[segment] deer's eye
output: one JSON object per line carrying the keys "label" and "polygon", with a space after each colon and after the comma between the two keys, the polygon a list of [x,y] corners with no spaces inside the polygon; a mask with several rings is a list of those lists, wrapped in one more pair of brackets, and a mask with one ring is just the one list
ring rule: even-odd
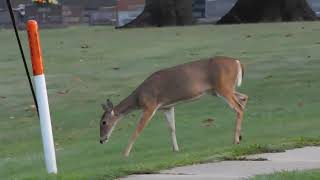
{"label": "deer's eye", "polygon": [[106,123],[106,121],[103,121],[102,124],[105,125]]}

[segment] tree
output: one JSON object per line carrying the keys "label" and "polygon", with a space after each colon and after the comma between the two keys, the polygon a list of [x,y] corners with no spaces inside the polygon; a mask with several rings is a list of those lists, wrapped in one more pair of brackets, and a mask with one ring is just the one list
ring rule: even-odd
{"label": "tree", "polygon": [[166,26],[185,25],[191,25],[193,21],[192,14],[192,0],[146,0],[146,4],[144,9],[142,13],[134,20],[127,24],[121,27],[136,27],[155,26],[159,27]]}
{"label": "tree", "polygon": [[234,7],[224,16],[218,21],[218,24],[244,23],[269,22],[292,21],[299,21],[308,20],[306,21],[316,20],[316,16],[314,12],[310,7],[306,0],[238,0]]}

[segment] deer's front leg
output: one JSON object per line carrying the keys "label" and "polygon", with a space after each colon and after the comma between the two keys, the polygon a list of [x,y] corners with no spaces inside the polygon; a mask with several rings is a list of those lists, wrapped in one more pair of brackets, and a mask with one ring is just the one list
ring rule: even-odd
{"label": "deer's front leg", "polygon": [[156,110],[156,108],[147,108],[149,109],[144,109],[142,113],[142,116],[138,123],[135,131],[131,138],[129,143],[124,153],[124,156],[127,157],[129,156],[131,150],[134,143],[142,131],[146,126],[151,119],[154,114]]}
{"label": "deer's front leg", "polygon": [[174,107],[172,107],[168,110],[165,110],[164,113],[169,126],[170,132],[171,132],[171,136],[173,147],[173,151],[178,152],[179,150],[179,148],[177,142],[176,135],[175,124]]}

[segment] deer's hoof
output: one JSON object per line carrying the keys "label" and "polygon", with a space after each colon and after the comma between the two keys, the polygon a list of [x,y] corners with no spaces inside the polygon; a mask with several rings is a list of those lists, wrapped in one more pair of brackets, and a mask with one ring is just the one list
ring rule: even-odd
{"label": "deer's hoof", "polygon": [[236,145],[240,144],[241,137],[240,139],[240,137],[234,140],[234,144]]}
{"label": "deer's hoof", "polygon": [[173,149],[173,152],[179,152],[179,149]]}
{"label": "deer's hoof", "polygon": [[127,159],[129,158],[129,155],[125,155],[124,153],[123,157]]}
{"label": "deer's hoof", "polygon": [[124,154],[123,152],[123,156],[126,158],[130,157],[129,156],[129,153],[125,152]]}

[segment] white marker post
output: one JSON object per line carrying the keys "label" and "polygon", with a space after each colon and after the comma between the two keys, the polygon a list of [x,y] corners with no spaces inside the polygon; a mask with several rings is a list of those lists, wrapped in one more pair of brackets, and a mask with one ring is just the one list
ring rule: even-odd
{"label": "white marker post", "polygon": [[48,101],[46,85],[42,61],[42,54],[41,50],[40,41],[37,22],[33,20],[29,20],[27,23],[28,38],[29,40],[30,53],[32,62],[33,71],[36,97],[38,104],[39,114],[41,129],[42,139],[43,143],[45,160],[47,171],[49,173],[57,173],[57,169],[55,151],[52,130],[50,114]]}

